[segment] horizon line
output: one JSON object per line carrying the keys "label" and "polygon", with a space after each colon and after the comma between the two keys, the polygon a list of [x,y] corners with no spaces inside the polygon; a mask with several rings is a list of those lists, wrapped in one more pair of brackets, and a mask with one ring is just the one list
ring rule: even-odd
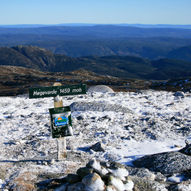
{"label": "horizon line", "polygon": [[137,23],[88,23],[78,22],[80,23],[76,22],[72,23],[73,22],[69,22],[67,23],[50,24],[34,24],[36,23],[30,24],[25,24],[27,23],[19,24],[0,24],[0,26],[11,26],[26,25],[42,25],[46,26],[55,25],[168,25],[175,26],[177,25],[182,26],[186,26],[191,25],[191,24],[163,24],[161,23],[157,24],[153,24]]}

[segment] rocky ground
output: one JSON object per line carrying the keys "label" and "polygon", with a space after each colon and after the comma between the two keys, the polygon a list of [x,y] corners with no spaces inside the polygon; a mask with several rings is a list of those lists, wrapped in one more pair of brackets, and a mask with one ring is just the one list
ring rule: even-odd
{"label": "rocky ground", "polygon": [[[24,191],[29,190],[107,190],[162,191],[171,190],[189,191],[191,186],[190,166],[191,162],[189,142],[190,138],[191,110],[191,93],[158,91],[148,90],[149,91],[108,93],[94,93],[90,92],[84,95],[63,98],[64,105],[71,105],[74,135],[71,137],[67,137],[67,157],[63,160],[58,161],[58,156],[57,139],[52,139],[50,129],[48,108],[53,107],[53,98],[35,99],[28,99],[28,95],[17,96],[13,97],[0,97],[0,105],[1,109],[0,120],[1,131],[0,132],[0,185],[2,190]],[[186,147],[185,140],[188,141]]]}

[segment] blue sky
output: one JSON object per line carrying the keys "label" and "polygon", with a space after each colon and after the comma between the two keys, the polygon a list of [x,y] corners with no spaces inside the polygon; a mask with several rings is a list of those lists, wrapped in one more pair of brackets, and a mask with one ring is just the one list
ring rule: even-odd
{"label": "blue sky", "polygon": [[121,23],[138,24],[191,24],[191,0],[0,0],[0,25],[11,24],[50,24],[73,23],[85,23],[116,24]]}

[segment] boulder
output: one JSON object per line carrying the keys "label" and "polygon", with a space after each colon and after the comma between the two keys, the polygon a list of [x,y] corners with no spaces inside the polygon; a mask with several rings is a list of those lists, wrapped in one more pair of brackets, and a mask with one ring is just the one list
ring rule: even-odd
{"label": "boulder", "polygon": [[85,176],[86,176],[91,173],[93,173],[93,169],[85,167],[82,167],[77,170],[77,174],[82,178]]}
{"label": "boulder", "polygon": [[[64,184],[59,187],[55,189],[53,190],[55,191],[66,191],[67,187],[68,184]],[[48,190],[48,189],[47,188],[47,190]]]}
{"label": "boulder", "polygon": [[120,105],[121,104],[112,104],[108,102],[102,102],[102,103],[94,101],[95,102],[87,102],[83,101],[81,102],[73,102],[70,106],[71,111],[96,111],[100,112],[107,111],[112,111],[126,113],[131,113],[133,112],[129,109]]}
{"label": "boulder", "polygon": [[132,162],[134,163],[135,167],[143,168],[143,167],[155,172],[160,172],[163,174],[172,175],[176,173],[180,173],[185,171],[191,169],[191,156],[186,155],[180,152],[167,152],[163,153],[160,153],[151,155],[147,155]]}
{"label": "boulder", "polygon": [[96,173],[92,173],[94,174],[90,174],[86,176],[82,179],[82,182],[85,186],[85,190],[88,191],[104,191],[105,185],[103,181],[100,176]]}
{"label": "boulder", "polygon": [[101,142],[97,142],[97,143],[91,146],[90,149],[91,149],[96,152],[104,152],[105,151]]}
{"label": "boulder", "polygon": [[178,98],[178,97],[183,98],[185,97],[183,96],[185,96],[183,92],[179,91],[178,91],[174,93],[174,96]]}
{"label": "boulder", "polygon": [[68,174],[67,177],[67,182],[71,184],[79,182],[81,179],[79,175],[73,174]]}
{"label": "boulder", "polygon": [[187,180],[189,181],[185,181],[179,184],[175,184],[169,187],[171,188],[168,190],[173,191],[190,191],[191,189],[191,180]]}
{"label": "boulder", "polygon": [[[83,183],[79,182],[80,183],[77,183],[70,185],[67,187],[67,191],[85,191],[85,185]],[[60,191],[61,191],[61,190],[60,189]]]}
{"label": "boulder", "polygon": [[156,176],[154,173],[145,168],[139,168],[127,167],[128,170],[130,175],[132,176],[136,176],[142,178],[146,178],[150,180],[155,180]]}
{"label": "boulder", "polygon": [[134,191],[168,191],[168,189],[167,189],[165,184],[159,183],[158,182],[149,180],[145,178],[141,178],[136,176],[132,176],[134,177],[131,177],[134,184]]}
{"label": "boulder", "polygon": [[125,190],[125,186],[121,179],[118,178],[113,176],[110,176],[109,180],[109,184],[110,184],[118,191],[124,191]]}
{"label": "boulder", "polygon": [[186,145],[185,147],[178,151],[180,152],[187,155],[191,155],[191,143],[190,145],[188,141],[185,141]]}

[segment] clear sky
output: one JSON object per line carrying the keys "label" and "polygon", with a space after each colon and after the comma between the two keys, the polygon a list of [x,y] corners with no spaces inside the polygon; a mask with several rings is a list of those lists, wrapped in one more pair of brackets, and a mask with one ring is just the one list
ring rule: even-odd
{"label": "clear sky", "polygon": [[0,0],[0,25],[13,24],[50,24],[73,23],[86,23],[109,24],[127,23],[132,24],[191,24],[191,0]]}

